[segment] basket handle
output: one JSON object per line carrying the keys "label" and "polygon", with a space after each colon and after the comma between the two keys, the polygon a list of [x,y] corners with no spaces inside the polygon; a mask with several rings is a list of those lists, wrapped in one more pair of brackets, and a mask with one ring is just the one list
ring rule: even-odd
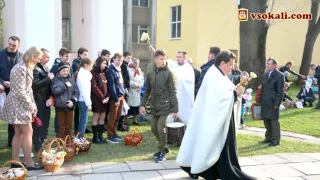
{"label": "basket handle", "polygon": [[12,162],[20,165],[23,169],[25,174],[27,173],[27,169],[25,167],[21,162],[14,160],[10,160],[8,161],[3,165],[2,169],[2,173],[6,172],[4,170],[4,169],[7,164],[12,163]]}
{"label": "basket handle", "polygon": [[57,142],[59,151],[61,150],[59,146],[59,141],[62,142],[63,148],[63,150],[66,150],[66,146],[64,141],[60,139],[57,138],[53,139],[50,143],[48,148],[50,148],[46,151],[49,153],[52,153],[50,151],[51,147],[54,142]]}
{"label": "basket handle", "polygon": [[[65,139],[65,143],[66,145],[69,144],[69,145],[72,144],[72,140],[70,136],[71,135],[67,135]],[[69,142],[69,143],[68,144],[68,142]]]}
{"label": "basket handle", "polygon": [[79,132],[76,134],[76,138],[78,138],[79,135],[83,133]]}

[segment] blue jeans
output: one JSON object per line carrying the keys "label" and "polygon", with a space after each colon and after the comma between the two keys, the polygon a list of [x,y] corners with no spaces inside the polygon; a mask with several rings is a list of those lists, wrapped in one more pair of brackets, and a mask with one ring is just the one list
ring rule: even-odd
{"label": "blue jeans", "polygon": [[83,136],[85,133],[85,131],[88,120],[88,109],[84,101],[79,101],[77,102],[78,106],[80,115],[80,118],[78,126],[78,132],[81,132]]}

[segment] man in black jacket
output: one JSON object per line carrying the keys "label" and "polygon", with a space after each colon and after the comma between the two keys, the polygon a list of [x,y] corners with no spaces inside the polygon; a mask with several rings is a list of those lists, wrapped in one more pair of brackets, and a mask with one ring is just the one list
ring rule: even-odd
{"label": "man in black jacket", "polygon": [[240,83],[240,76],[242,72],[239,70],[238,64],[235,63],[233,66],[233,68],[229,76],[230,80],[232,81],[234,85],[236,85]]}
{"label": "man in black jacket", "polygon": [[210,50],[208,54],[208,62],[202,66],[201,67],[201,72],[198,84],[196,86],[196,90],[197,92],[200,88],[205,75],[207,71],[215,62],[215,58],[221,50],[219,47],[210,47]]}
{"label": "man in black jacket", "polygon": [[[301,75],[298,73],[292,70],[291,68],[293,64],[293,63],[292,61],[288,61],[285,66],[283,66],[279,69],[281,73],[282,72],[283,73],[287,71],[288,72],[304,79],[307,77],[305,75]],[[288,82],[290,81],[288,79],[285,75],[285,81]]]}
{"label": "man in black jacket", "polygon": [[262,90],[260,95],[258,101],[261,105],[261,116],[264,120],[264,124],[266,129],[265,138],[261,143],[270,143],[269,146],[276,146],[280,144],[280,129],[279,116],[280,112],[279,111],[279,107],[282,101],[284,94],[284,75],[276,69],[277,63],[276,59],[268,59],[267,64],[267,72],[264,76],[262,86]]}
{"label": "man in black jacket", "polygon": [[48,130],[50,118],[51,109],[50,107],[52,103],[50,99],[51,92],[50,89],[51,81],[54,77],[54,74],[49,72],[49,70],[46,64],[50,61],[50,55],[48,50],[43,48],[41,49],[43,54],[43,55],[41,59],[40,58],[40,63],[37,64],[33,70],[33,77],[32,90],[33,88],[34,99],[38,109],[37,117],[41,119],[42,121],[42,126],[38,127],[34,125],[33,126],[33,139],[34,149],[37,153],[38,152],[42,146],[42,144],[47,138],[48,134]]}
{"label": "man in black jacket", "polygon": [[[20,46],[20,40],[19,38],[15,36],[11,36],[8,40],[8,45],[5,49],[1,50],[0,51],[0,83],[4,88],[5,93],[8,94],[10,90],[10,72],[14,65],[18,63],[20,58],[22,55],[22,53],[18,51],[18,50]],[[8,124],[8,146],[11,147],[12,139],[14,135],[14,131],[13,126],[14,125]]]}

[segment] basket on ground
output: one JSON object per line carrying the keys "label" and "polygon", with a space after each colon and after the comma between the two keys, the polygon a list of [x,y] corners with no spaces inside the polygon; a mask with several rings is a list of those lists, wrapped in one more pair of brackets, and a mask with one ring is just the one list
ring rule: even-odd
{"label": "basket on ground", "polygon": [[73,141],[75,146],[75,154],[78,155],[83,155],[88,154],[89,151],[91,146],[91,143],[82,136],[83,137],[79,137],[79,135],[83,133],[80,132],[79,131]]}
{"label": "basket on ground", "polygon": [[126,145],[131,146],[137,146],[141,143],[143,139],[143,135],[141,134],[136,134],[135,131],[131,131],[130,133],[124,136],[124,141]]}
{"label": "basket on ground", "polygon": [[[65,148],[66,150],[66,146],[63,140],[57,138],[51,141],[47,149],[45,149],[42,153],[42,163],[44,167],[45,170],[49,172],[53,172],[60,169],[60,168],[64,161],[64,156],[66,155]],[[57,143],[57,147],[53,151],[52,146],[55,141]],[[60,141],[62,144],[62,149],[60,143]]]}
{"label": "basket on ground", "polygon": [[67,162],[71,162],[75,153],[75,146],[72,140],[71,136],[67,135],[65,139],[66,148],[65,150],[67,154],[66,155],[64,158],[64,161]]}
{"label": "basket on ground", "polygon": [[[9,160],[11,161],[8,161],[3,165],[1,174],[0,175],[0,180],[25,180],[27,175],[27,170],[24,166],[23,164],[18,161],[13,160]],[[12,168],[6,171],[4,169],[7,164],[9,164],[10,163],[14,163],[18,164],[23,168]]]}
{"label": "basket on ground", "polygon": [[[38,160],[39,164],[42,164],[42,152],[49,147],[50,142],[55,139],[57,138],[50,138],[50,139],[44,142],[38,153]],[[51,149],[54,150],[54,148]]]}

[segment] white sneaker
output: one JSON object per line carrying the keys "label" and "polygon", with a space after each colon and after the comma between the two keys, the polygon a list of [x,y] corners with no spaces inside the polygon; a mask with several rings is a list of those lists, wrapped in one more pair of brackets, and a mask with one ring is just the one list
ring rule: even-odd
{"label": "white sneaker", "polygon": [[[21,148],[20,150],[19,157],[24,157],[24,154]],[[31,153],[31,157],[34,157],[34,153]]]}

